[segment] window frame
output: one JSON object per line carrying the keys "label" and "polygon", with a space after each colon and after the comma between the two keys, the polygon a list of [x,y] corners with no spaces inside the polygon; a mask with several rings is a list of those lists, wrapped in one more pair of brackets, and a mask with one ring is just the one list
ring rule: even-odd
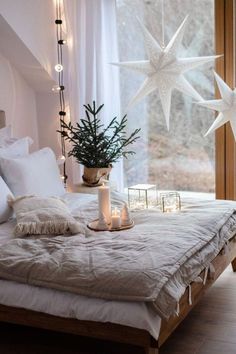
{"label": "window frame", "polygon": [[[215,40],[216,54],[223,54],[223,56],[216,61],[216,71],[225,81],[231,88],[235,88],[235,48],[234,44],[235,36],[235,23],[234,19],[235,15],[235,0],[215,0]],[[225,199],[236,200],[236,146],[230,123],[227,123],[216,131],[215,136],[216,134],[216,169],[215,173],[216,189],[216,199]],[[219,92],[216,86],[216,98],[220,98]]]}

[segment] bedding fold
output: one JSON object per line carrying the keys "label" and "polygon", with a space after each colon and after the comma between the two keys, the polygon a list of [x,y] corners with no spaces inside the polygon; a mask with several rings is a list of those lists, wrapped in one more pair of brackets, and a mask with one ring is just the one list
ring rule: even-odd
{"label": "bedding fold", "polygon": [[[235,203],[223,201],[208,201],[199,203],[183,203],[184,207],[181,213],[164,214],[156,210],[135,211],[131,214],[135,222],[135,227],[129,230],[116,232],[95,232],[87,230],[86,234],[79,234],[69,237],[65,236],[48,237],[44,236],[13,239],[0,247],[0,278],[66,291],[83,295],[111,300],[138,301],[152,302],[159,315],[166,319],[174,313],[176,305],[186,288],[199,274],[204,268],[208,266],[224,245],[236,233],[236,224]],[[96,200],[91,200],[80,207],[79,196],[73,195],[68,198],[73,206],[73,215],[85,225],[96,217]],[[112,204],[118,204],[123,203],[116,197]]]}

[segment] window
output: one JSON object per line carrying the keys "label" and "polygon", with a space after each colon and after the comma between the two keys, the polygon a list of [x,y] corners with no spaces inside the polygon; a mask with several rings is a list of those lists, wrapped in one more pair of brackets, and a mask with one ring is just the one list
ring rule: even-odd
{"label": "window", "polygon": [[[125,183],[126,187],[138,183],[156,183],[159,189],[182,190],[213,193],[215,189],[215,148],[214,133],[204,138],[204,135],[213,122],[215,116],[214,112],[196,105],[193,99],[175,90],[172,94],[172,98],[169,133],[167,130],[157,90],[148,96],[127,111],[128,102],[134,95],[145,78],[141,75],[123,68],[120,71],[121,101],[123,113],[128,113],[128,133],[137,127],[141,127],[141,137],[134,147],[136,155],[124,161]],[[165,0],[164,18],[165,22],[165,45],[169,41],[187,14],[190,14],[183,41],[182,56],[187,57],[213,55],[215,52],[214,47],[214,0]],[[161,0],[117,0],[119,52],[121,61],[143,60],[147,58],[142,34],[137,17],[145,24],[154,37],[161,41]],[[214,62],[199,67],[184,74],[198,92],[206,99],[214,99],[214,82],[212,69]]]}

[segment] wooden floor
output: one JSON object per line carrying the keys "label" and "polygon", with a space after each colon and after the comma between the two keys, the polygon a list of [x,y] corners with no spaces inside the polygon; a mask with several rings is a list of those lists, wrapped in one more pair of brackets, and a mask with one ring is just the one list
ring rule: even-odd
{"label": "wooden floor", "polygon": [[[160,350],[160,354],[236,354],[236,273],[232,272],[231,268],[228,268],[184,322]],[[124,345],[120,345],[112,343],[93,340],[69,335],[65,335],[10,325],[0,324],[0,353],[3,354],[142,354],[142,349]]]}

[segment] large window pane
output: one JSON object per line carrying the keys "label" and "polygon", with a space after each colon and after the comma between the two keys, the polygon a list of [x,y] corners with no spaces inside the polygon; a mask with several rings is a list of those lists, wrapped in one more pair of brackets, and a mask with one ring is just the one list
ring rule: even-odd
{"label": "large window pane", "polygon": [[[137,154],[124,162],[126,186],[142,182],[149,183],[156,183],[159,189],[169,189],[208,192],[214,192],[215,186],[214,149],[214,133],[205,138],[204,135],[214,120],[214,113],[195,104],[192,99],[175,90],[172,94],[172,100],[169,133],[167,130],[158,92],[156,91],[131,108],[128,112],[128,126],[126,130],[130,131],[137,127],[142,127],[141,138],[135,147]],[[183,45],[180,56],[185,57],[214,55],[214,0],[164,0],[165,10],[165,43],[167,44],[187,14],[190,15],[183,41]],[[155,38],[161,40],[162,36],[161,31],[161,0],[117,0],[119,49],[120,55],[120,61],[142,60],[147,58],[142,34],[137,17],[146,25]],[[185,75],[199,93],[206,99],[212,99],[214,95],[214,82],[212,70],[213,63],[196,68]],[[123,113],[126,113],[128,103],[144,80],[143,76],[126,69],[120,69],[121,97]]]}

